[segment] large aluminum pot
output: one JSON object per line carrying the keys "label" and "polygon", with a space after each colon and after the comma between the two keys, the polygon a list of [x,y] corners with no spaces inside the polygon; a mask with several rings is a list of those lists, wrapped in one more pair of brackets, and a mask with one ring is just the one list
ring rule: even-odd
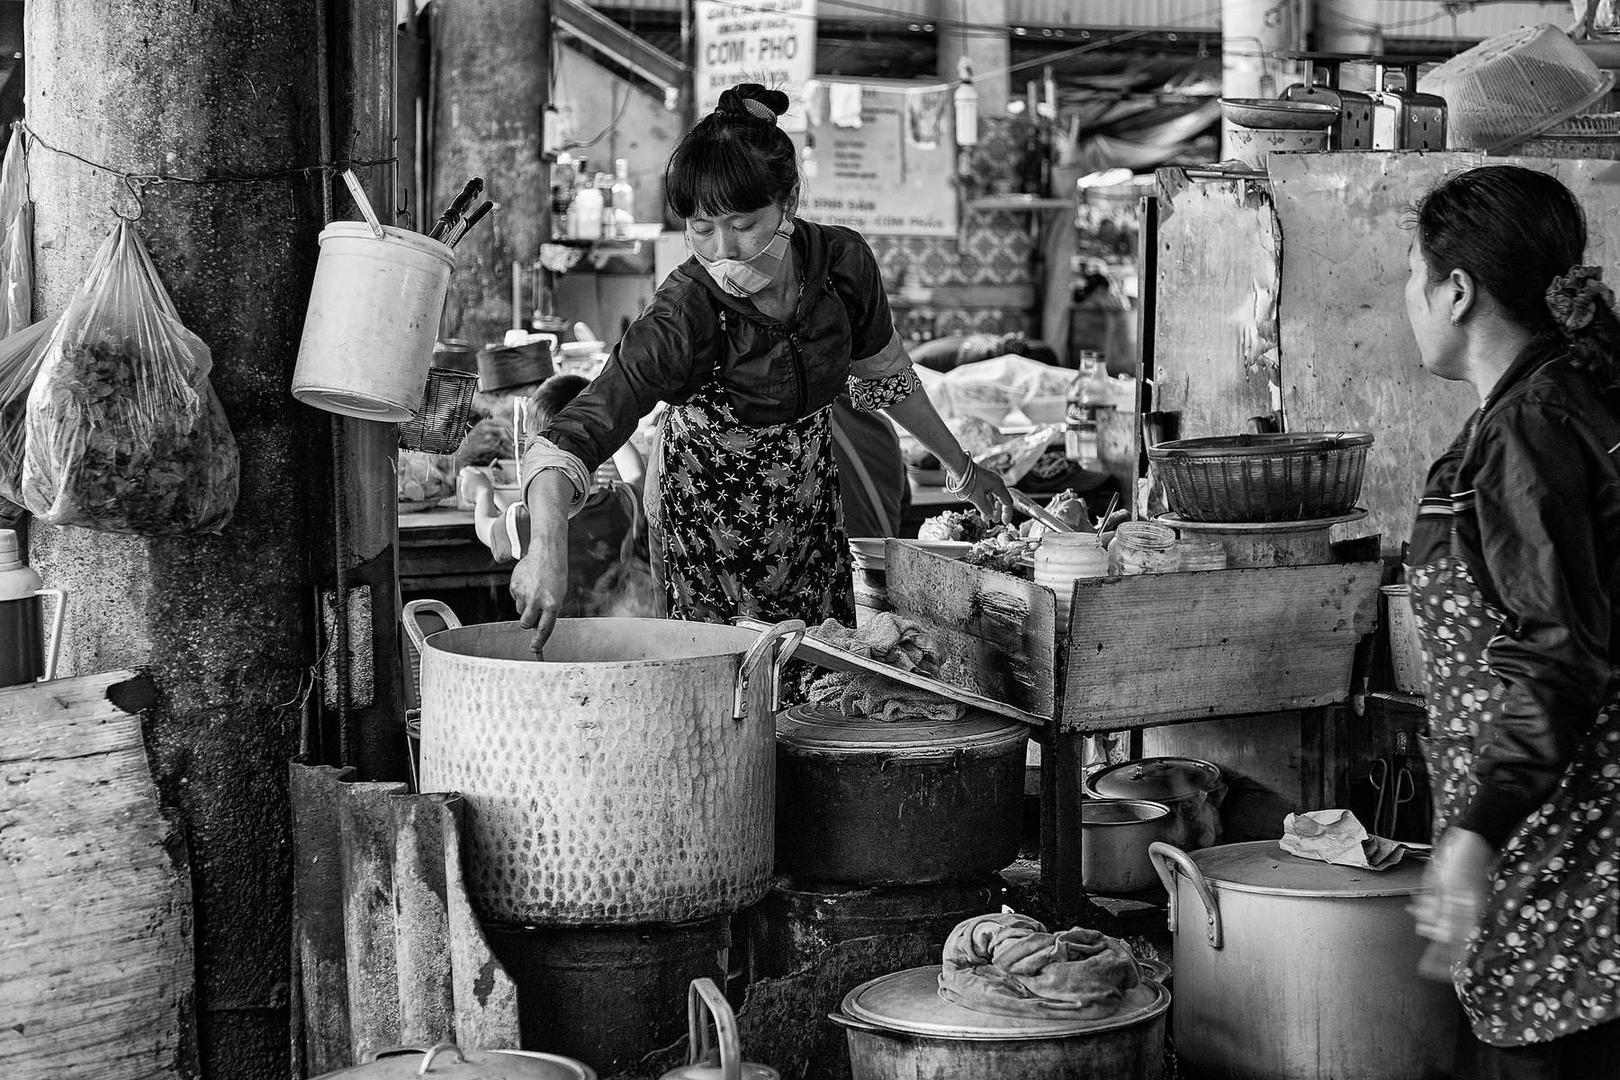
{"label": "large aluminum pot", "polygon": [[1147,851],[1151,844],[1165,839],[1172,826],[1171,812],[1165,804],[1142,800],[1093,798],[1080,801],[1082,886],[1089,892],[1113,895],[1141,892],[1157,885],[1159,881]]}
{"label": "large aluminum pot", "polygon": [[1142,981],[1121,1013],[1103,1020],[1010,1017],[974,1011],[938,998],[939,965],[928,965],[880,977],[853,989],[830,1019],[846,1029],[853,1080],[965,1080],[969,1078],[1033,1080],[1160,1080],[1164,1073],[1164,1028],[1171,995],[1157,982]]}
{"label": "large aluminum pot", "polygon": [[847,886],[881,886],[980,881],[1016,860],[1021,833],[1027,729],[1022,723],[986,713],[972,713],[958,721],[913,720],[877,721],[800,706],[777,719],[777,870],[800,881]]}
{"label": "large aluminum pot", "polygon": [[583,1063],[557,1055],[517,1050],[463,1051],[453,1043],[442,1043],[432,1047],[402,1047],[379,1051],[368,1056],[363,1064],[325,1074],[315,1080],[406,1080],[425,1077],[429,1080],[597,1080],[597,1074]]}
{"label": "large aluminum pot", "polygon": [[1166,843],[1154,843],[1149,851],[1170,898],[1169,925],[1175,936],[1176,1005],[1172,1032],[1181,1062],[1199,1075],[1228,1080],[1413,1080],[1449,1073],[1458,1005],[1451,987],[1416,975],[1423,944],[1405,910],[1421,885],[1422,866],[1411,859],[1380,873],[1300,858],[1284,852],[1274,840],[1211,847],[1191,854]]}
{"label": "large aluminum pot", "polygon": [[1209,762],[1193,758],[1173,757],[1149,757],[1102,767],[1088,774],[1083,781],[1083,794],[1097,798],[1146,800],[1163,804],[1169,808],[1171,817],[1164,841],[1188,850],[1211,846],[1220,839],[1221,829],[1219,806],[1226,792],[1219,767]]}
{"label": "large aluminum pot", "polygon": [[[541,661],[529,650],[533,634],[514,622],[463,627],[447,607],[433,600],[407,604],[401,618],[421,654],[421,783],[424,791],[461,791],[468,804],[469,891],[481,916],[492,921],[546,925],[615,925],[682,922],[737,910],[758,901],[768,886],[774,854],[774,714],[780,669],[804,635],[803,622],[782,622],[762,633],[725,625],[653,619],[559,619]],[[420,611],[434,611],[450,628],[425,636],[417,621]]]}

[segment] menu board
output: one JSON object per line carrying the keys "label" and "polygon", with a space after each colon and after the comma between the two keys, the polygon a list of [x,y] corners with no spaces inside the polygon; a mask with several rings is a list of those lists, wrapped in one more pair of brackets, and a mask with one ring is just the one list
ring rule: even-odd
{"label": "menu board", "polygon": [[[714,110],[723,91],[737,83],[752,82],[786,92],[790,98],[797,98],[814,72],[817,33],[816,0],[749,0],[747,4],[724,0],[697,0],[694,7],[696,115],[703,116]],[[792,109],[780,120],[785,131],[803,131],[803,114]]]}
{"label": "menu board", "polygon": [[860,127],[836,124],[835,110],[818,104],[807,109],[807,130],[801,138],[806,148],[803,214],[812,220],[851,227],[867,235],[956,236],[958,224],[954,137],[950,127],[949,89],[936,86],[918,87],[900,81],[866,82],[860,89]]}

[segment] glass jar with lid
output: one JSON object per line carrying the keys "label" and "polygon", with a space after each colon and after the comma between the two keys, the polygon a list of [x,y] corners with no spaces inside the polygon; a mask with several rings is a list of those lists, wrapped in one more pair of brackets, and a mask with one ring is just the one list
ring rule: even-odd
{"label": "glass jar with lid", "polygon": [[1108,548],[1108,568],[1110,574],[1119,575],[1172,572],[1179,569],[1179,553],[1175,550],[1176,534],[1170,527],[1153,522],[1129,521],[1120,524]]}

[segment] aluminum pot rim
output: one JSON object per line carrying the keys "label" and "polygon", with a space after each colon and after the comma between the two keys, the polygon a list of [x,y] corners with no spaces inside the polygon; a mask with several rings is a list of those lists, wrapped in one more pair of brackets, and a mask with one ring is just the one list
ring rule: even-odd
{"label": "aluminum pot rim", "polygon": [[[549,672],[570,669],[598,670],[611,668],[668,666],[740,659],[758,639],[757,633],[721,624],[702,624],[709,629],[737,631],[744,635],[738,647],[686,656],[641,659],[545,661],[484,656],[450,650],[434,640],[451,635],[473,635],[497,632],[533,633],[523,629],[520,622],[513,620],[497,623],[470,624],[440,629],[424,636],[423,662],[431,655],[458,662],[466,661],[476,665]],[[631,619],[581,618],[563,620],[557,622],[629,622],[666,624],[673,621],[665,619]]]}
{"label": "aluminum pot rim", "polygon": [[[1199,796],[1206,796],[1218,789],[1223,781],[1223,773],[1219,766],[1206,760],[1177,755],[1158,755],[1102,766],[1084,776],[1082,782],[1082,793],[1089,797],[1104,799],[1122,798],[1139,799],[1167,804],[1179,803]],[[1128,767],[1172,761],[1194,766],[1195,770],[1204,774],[1207,780],[1194,790],[1181,795],[1148,797],[1142,795],[1112,796],[1100,792],[1096,786],[1098,780]]]}
{"label": "aluminum pot rim", "polygon": [[[1119,798],[1100,796],[1082,800],[1080,805],[1081,829],[1106,828],[1118,826],[1135,826],[1161,824],[1174,812],[1165,800],[1132,798]],[[1087,806],[1122,805],[1148,807],[1157,810],[1152,816],[1113,821],[1086,821]]]}

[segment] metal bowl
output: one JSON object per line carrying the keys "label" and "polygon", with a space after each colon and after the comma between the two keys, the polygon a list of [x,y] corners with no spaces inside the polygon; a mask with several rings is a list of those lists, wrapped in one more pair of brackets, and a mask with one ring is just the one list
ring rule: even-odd
{"label": "metal bowl", "polygon": [[1330,127],[1339,117],[1341,109],[1327,104],[1271,99],[1235,98],[1220,98],[1223,117],[1235,125],[1251,128],[1279,130],[1322,130]]}

